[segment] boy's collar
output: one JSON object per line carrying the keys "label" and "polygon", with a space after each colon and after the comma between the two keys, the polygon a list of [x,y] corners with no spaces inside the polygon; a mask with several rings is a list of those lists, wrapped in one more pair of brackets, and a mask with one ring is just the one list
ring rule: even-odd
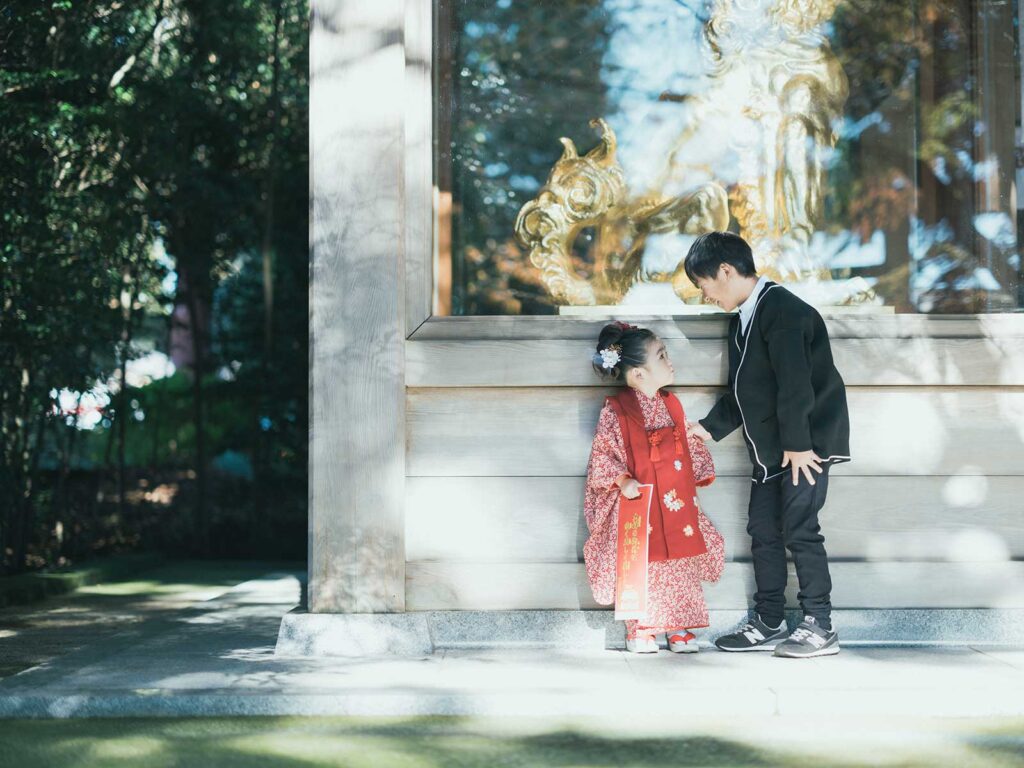
{"label": "boy's collar", "polygon": [[746,315],[752,312],[758,298],[763,290],[770,281],[766,277],[762,276],[758,278],[753,289],[748,297],[737,308],[741,315]]}

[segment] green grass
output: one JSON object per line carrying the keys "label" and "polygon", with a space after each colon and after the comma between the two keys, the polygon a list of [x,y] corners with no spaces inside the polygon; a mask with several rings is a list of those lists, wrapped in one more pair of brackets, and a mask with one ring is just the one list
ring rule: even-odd
{"label": "green grass", "polygon": [[88,585],[127,578],[135,574],[152,568],[162,562],[162,556],[151,554],[126,554],[99,559],[71,568],[48,572],[25,573],[13,576],[0,577],[0,607],[31,604],[49,597],[69,593]]}
{"label": "green grass", "polygon": [[174,594],[190,588],[230,586],[272,570],[304,570],[304,563],[284,562],[178,560],[168,561],[158,554],[127,554],[92,561],[77,567],[58,571],[23,574],[0,578],[0,607],[31,604],[51,597],[78,591],[88,594],[107,595],[147,595]]}
{"label": "green grass", "polygon": [[122,578],[108,580],[84,587],[79,590],[83,595],[148,596],[172,595],[193,590],[235,586],[240,583],[273,571],[300,572],[305,569],[305,563],[287,562],[176,560],[164,562],[157,561],[153,567]]}
{"label": "green grass", "polygon": [[353,768],[531,768],[535,766],[656,767],[685,766],[828,766],[834,768],[875,765],[900,767],[941,765],[1001,767],[1024,766],[1024,722],[949,720],[902,721],[850,719],[817,722],[773,717],[731,722],[693,720],[682,712],[629,736],[621,722],[604,727],[592,721],[554,722],[522,718],[495,720],[472,718],[238,718],[0,721],[3,765],[45,768],[210,766],[216,768],[347,766]]}

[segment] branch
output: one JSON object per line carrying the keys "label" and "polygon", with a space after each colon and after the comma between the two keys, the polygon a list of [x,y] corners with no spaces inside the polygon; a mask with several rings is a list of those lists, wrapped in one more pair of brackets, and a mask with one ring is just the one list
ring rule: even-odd
{"label": "branch", "polygon": [[156,14],[157,18],[151,29],[137,48],[131,53],[123,64],[112,76],[108,85],[108,89],[113,89],[119,84],[133,67],[139,57],[152,40],[158,44],[162,28],[166,20],[165,14],[165,0],[161,0]]}

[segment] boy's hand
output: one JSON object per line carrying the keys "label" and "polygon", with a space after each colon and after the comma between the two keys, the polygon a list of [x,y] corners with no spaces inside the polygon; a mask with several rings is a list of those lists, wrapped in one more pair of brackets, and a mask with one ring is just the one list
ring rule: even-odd
{"label": "boy's hand", "polygon": [[639,487],[640,485],[636,479],[632,478],[628,478],[620,484],[620,490],[623,496],[628,499],[636,499],[641,495]]}
{"label": "boy's hand", "polygon": [[819,474],[823,471],[819,463],[823,461],[813,450],[799,452],[785,451],[781,467],[791,466],[793,486],[798,485],[800,473],[804,475],[811,486],[816,484],[810,469],[812,469]]}
{"label": "boy's hand", "polygon": [[692,435],[705,442],[713,439],[712,435],[698,422],[694,422],[686,421],[686,432],[688,436]]}

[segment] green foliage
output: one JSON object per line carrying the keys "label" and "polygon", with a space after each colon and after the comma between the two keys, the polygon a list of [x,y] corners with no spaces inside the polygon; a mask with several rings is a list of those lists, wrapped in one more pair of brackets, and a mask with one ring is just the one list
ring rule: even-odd
{"label": "green foliage", "polygon": [[[0,150],[5,171],[0,182],[0,414],[2,461],[0,472],[0,542],[6,570],[20,570],[46,530],[45,519],[75,512],[63,485],[77,467],[103,472],[102,485],[134,466],[177,468],[190,465],[204,478],[211,457],[225,444],[295,457],[287,473],[294,481],[304,460],[304,441],[291,432],[273,435],[284,447],[259,439],[261,417],[279,421],[277,392],[216,376],[223,362],[213,353],[208,307],[239,253],[268,253],[278,306],[305,308],[306,288],[296,276],[306,274],[307,190],[307,7],[304,0],[150,0],[133,4],[111,1],[0,4]],[[115,383],[128,360],[152,350],[169,351],[170,314],[176,308],[199,307],[192,339],[201,387],[192,386],[193,371],[114,395],[100,430],[83,434],[55,415],[53,393],[65,389],[82,392],[103,381]],[[256,369],[285,392],[288,412],[305,411],[305,333],[286,312],[287,327],[257,299],[247,318],[248,343],[234,351],[244,370]],[[289,333],[296,342],[265,349],[260,333],[266,317],[273,334]],[[177,276],[176,288],[166,289],[169,269]],[[293,495],[306,498],[302,482]],[[124,456],[115,474],[115,454]]]}

